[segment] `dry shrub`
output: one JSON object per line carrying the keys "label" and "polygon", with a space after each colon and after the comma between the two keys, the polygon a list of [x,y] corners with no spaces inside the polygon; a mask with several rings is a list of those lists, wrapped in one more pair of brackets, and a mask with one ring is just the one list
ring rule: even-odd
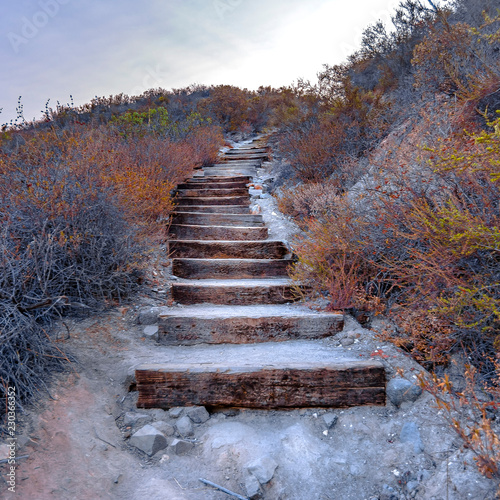
{"label": "dry shrub", "polygon": [[338,188],[337,182],[331,181],[327,181],[322,183],[314,183],[300,184],[294,187],[281,189],[277,197],[278,207],[280,211],[296,219],[299,225],[303,225],[305,221],[311,217],[320,218],[325,214],[333,212],[339,201]]}
{"label": "dry shrub", "polygon": [[465,366],[465,387],[459,391],[454,388],[448,377],[439,378],[435,374],[428,376],[420,375],[419,380],[422,388],[434,396],[438,406],[451,428],[455,430],[463,442],[464,448],[472,451],[479,472],[488,478],[494,480],[497,486],[497,496],[500,496],[500,438],[496,416],[500,407],[500,362],[498,356],[493,362],[496,374],[489,383],[481,382],[477,369],[470,364]]}
{"label": "dry shrub", "polygon": [[16,387],[20,406],[28,401],[42,388],[51,372],[68,360],[50,334],[52,321],[69,313],[80,313],[115,305],[130,295],[140,282],[144,239],[150,240],[163,226],[162,220],[174,209],[173,188],[191,174],[193,167],[209,161],[216,156],[221,140],[220,130],[206,124],[192,123],[176,139],[165,135],[160,125],[149,128],[140,119],[139,113],[133,120],[126,118],[127,133],[123,134],[115,123],[93,127],[80,122],[62,129],[45,127],[39,131],[33,128],[16,133],[16,141],[4,141],[0,155],[0,359],[0,391],[2,398],[9,385]]}

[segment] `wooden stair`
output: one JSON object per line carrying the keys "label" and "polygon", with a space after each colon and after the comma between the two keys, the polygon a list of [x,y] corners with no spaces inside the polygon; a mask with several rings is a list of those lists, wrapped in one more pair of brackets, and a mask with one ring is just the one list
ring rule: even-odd
{"label": "wooden stair", "polygon": [[[269,150],[260,143],[225,152],[219,162],[178,186],[176,212],[173,216],[169,230],[168,252],[172,260],[172,272],[178,279],[172,283],[172,299],[183,307],[170,307],[159,316],[158,345],[170,348],[153,362],[136,367],[136,378],[139,395],[137,406],[147,408],[168,408],[181,405],[230,406],[255,408],[338,407],[371,404],[385,404],[385,373],[381,361],[364,361],[348,358],[337,359],[318,349],[317,340],[337,334],[343,327],[343,314],[318,312],[295,303],[297,287],[290,282],[287,273],[293,263],[293,256],[285,243],[268,239],[268,231],[261,216],[251,214],[248,186],[263,161],[269,159]],[[176,349],[191,349],[190,354],[171,359]],[[210,345],[217,350],[207,350]]]}

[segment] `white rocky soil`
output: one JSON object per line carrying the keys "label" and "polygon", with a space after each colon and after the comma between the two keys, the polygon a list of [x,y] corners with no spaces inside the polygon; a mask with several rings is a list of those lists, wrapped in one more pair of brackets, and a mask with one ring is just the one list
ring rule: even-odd
{"label": "white rocky soil", "polygon": [[[314,359],[334,359],[341,357],[378,358],[385,364],[389,381],[387,404],[383,407],[368,406],[346,409],[308,408],[284,411],[229,409],[207,411],[203,407],[147,410],[137,409],[132,373],[135,366],[158,359],[188,359],[194,362],[212,356],[230,356],[231,346],[170,347],[157,345],[153,339],[158,312],[167,303],[170,274],[166,255],[161,255],[151,261],[151,277],[159,281],[131,304],[82,321],[70,320],[60,327],[61,347],[75,358],[70,371],[57,376],[51,387],[51,395],[20,416],[19,456],[29,456],[18,461],[16,494],[9,494],[5,485],[0,483],[1,498],[37,499],[206,500],[230,499],[230,495],[200,482],[201,477],[246,498],[260,498],[272,500],[395,500],[399,499],[478,500],[495,498],[493,483],[478,474],[471,452],[461,452],[459,439],[446,422],[429,394],[422,394],[416,383],[416,376],[423,368],[391,344],[377,340],[376,332],[391,326],[383,319],[376,317],[368,330],[351,318],[347,317],[344,330],[335,337],[312,341],[292,341],[286,343],[292,357],[295,350],[309,350]],[[270,230],[270,238],[290,241],[297,230],[293,223],[279,212],[273,197],[259,189],[252,189],[253,203],[259,207]],[[246,345],[248,356],[272,356],[273,344]],[[254,183],[265,186],[272,173],[272,163],[267,163]]]}

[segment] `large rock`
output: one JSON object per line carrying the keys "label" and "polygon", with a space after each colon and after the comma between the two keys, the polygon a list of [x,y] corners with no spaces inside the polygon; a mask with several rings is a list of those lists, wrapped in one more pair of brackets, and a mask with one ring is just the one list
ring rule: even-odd
{"label": "large rock", "polygon": [[403,378],[393,378],[387,383],[386,393],[390,401],[396,406],[400,406],[404,402],[414,402],[422,394],[422,389],[418,386]]}
{"label": "large rock", "polygon": [[158,321],[158,315],[161,310],[157,307],[146,307],[148,308],[143,308],[138,312],[137,322],[142,325],[155,325]]}
{"label": "large rock", "polygon": [[150,415],[132,412],[127,412],[124,416],[123,422],[125,426],[139,427],[146,424],[150,423],[153,419]]}
{"label": "large rock", "polygon": [[175,432],[175,430],[173,426],[168,423],[164,421],[158,421],[151,424],[151,425],[161,432],[166,436],[172,436]]}
{"label": "large rock", "polygon": [[186,437],[191,436],[194,434],[193,425],[191,420],[188,416],[184,416],[180,418],[176,422],[175,426],[177,431],[181,436]]}
{"label": "large rock", "polygon": [[259,481],[258,480],[252,473],[245,478],[245,486],[246,496],[250,499],[258,498],[260,495],[261,490]]}
{"label": "large rock", "polygon": [[171,444],[171,449],[178,455],[183,455],[189,452],[194,446],[192,442],[184,440],[178,439],[174,439]]}
{"label": "large rock", "polygon": [[167,447],[168,445],[167,441],[163,433],[151,425],[146,425],[131,436],[129,443],[150,456]]}
{"label": "large rock", "polygon": [[268,456],[263,456],[253,461],[246,466],[247,471],[251,474],[256,477],[260,484],[265,484],[271,480],[278,465],[276,461],[272,458]]}
{"label": "large rock", "polygon": [[204,406],[187,407],[185,413],[194,423],[198,424],[203,423],[209,420],[210,416],[208,412]]}

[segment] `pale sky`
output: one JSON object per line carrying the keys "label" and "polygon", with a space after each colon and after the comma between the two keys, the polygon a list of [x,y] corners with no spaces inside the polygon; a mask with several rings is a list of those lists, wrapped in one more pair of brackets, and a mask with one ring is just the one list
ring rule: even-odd
{"label": "pale sky", "polygon": [[0,124],[14,119],[17,100],[21,95],[26,119],[40,118],[48,98],[53,108],[57,101],[68,103],[72,94],[76,105],[89,102],[93,97],[121,93],[137,95],[150,88],[179,88],[194,84],[230,84],[256,90],[260,85],[283,86],[302,78],[314,81],[323,64],[338,64],[359,47],[360,37],[364,28],[380,19],[388,23],[399,0],[168,0],[1,0],[0,37]]}

